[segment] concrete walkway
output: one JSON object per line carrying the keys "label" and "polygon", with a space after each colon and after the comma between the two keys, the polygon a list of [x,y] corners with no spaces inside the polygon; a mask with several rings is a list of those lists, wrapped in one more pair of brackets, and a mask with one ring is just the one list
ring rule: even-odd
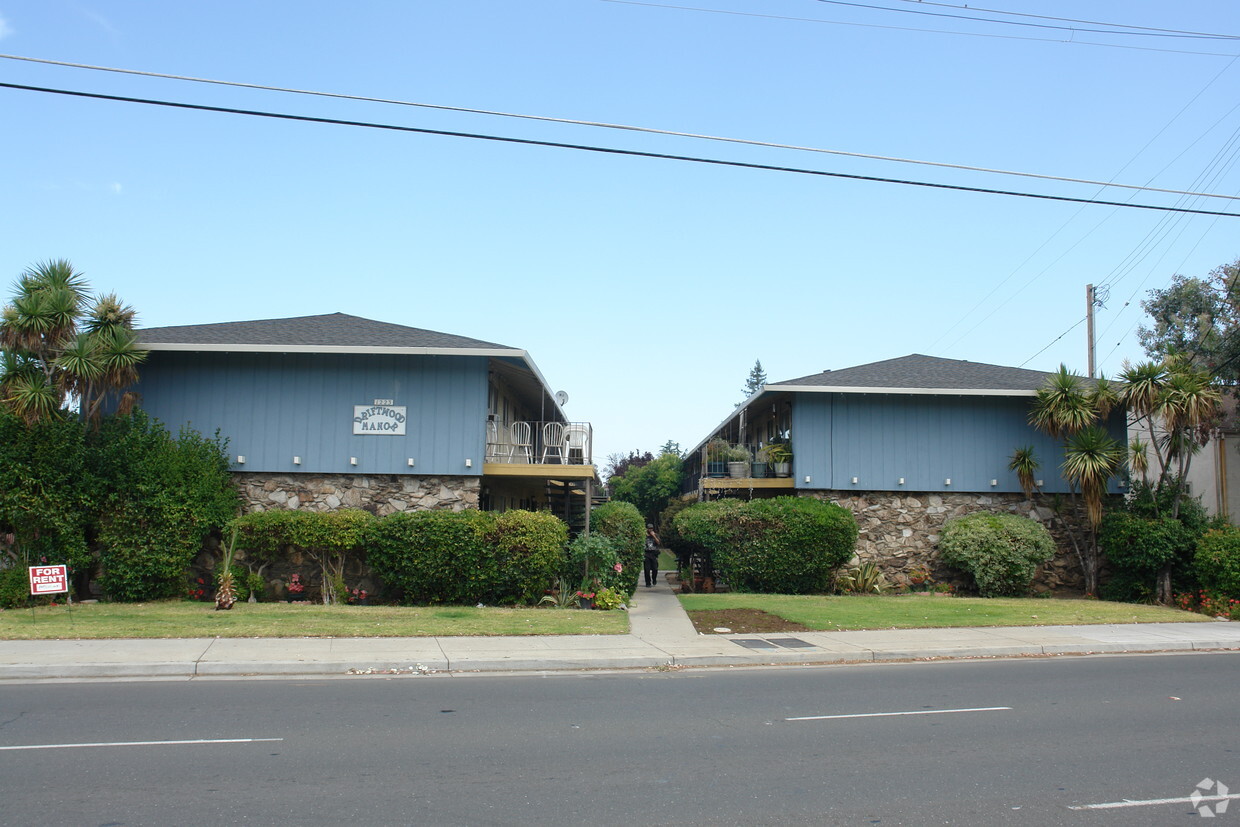
{"label": "concrete walkway", "polygon": [[782,664],[859,663],[896,660],[1072,654],[1240,650],[1240,623],[1176,623],[1082,626],[1014,627],[698,635],[665,579],[653,588],[639,587],[630,611],[631,633],[624,635],[493,637],[223,639],[0,641],[0,679],[346,675],[351,674],[528,671]]}

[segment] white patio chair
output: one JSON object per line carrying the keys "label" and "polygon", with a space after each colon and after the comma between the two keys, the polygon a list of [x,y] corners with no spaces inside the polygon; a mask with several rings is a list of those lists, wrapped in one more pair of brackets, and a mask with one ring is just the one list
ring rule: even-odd
{"label": "white patio chair", "polygon": [[[569,423],[564,430],[565,461],[571,464],[588,464],[590,456],[590,426],[585,424],[577,424]],[[574,457],[574,451],[578,452],[580,459]]]}
{"label": "white patio chair", "polygon": [[542,428],[542,447],[540,463],[547,464],[549,458],[553,453],[561,465],[565,462],[565,427],[562,423],[554,422],[546,422]]}
{"label": "white patio chair", "polygon": [[503,455],[503,450],[504,446],[501,437],[499,424],[494,420],[488,420],[486,424],[486,452],[485,456],[488,461],[498,461]]}
{"label": "white patio chair", "polygon": [[509,424],[509,461],[515,461],[519,455],[524,456],[524,462],[528,464],[532,463],[533,448],[532,441],[532,430],[529,422],[520,421]]}

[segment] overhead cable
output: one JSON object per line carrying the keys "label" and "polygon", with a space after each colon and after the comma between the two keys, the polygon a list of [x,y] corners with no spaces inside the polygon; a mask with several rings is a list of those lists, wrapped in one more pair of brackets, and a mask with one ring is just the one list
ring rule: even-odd
{"label": "overhead cable", "polygon": [[821,148],[605,122],[553,117],[402,100],[300,89],[118,68],[6,54],[0,54],[0,59],[5,59],[123,74],[242,88],[439,110],[654,134],[770,148],[817,153],[871,160],[909,164],[1095,186],[1178,195],[1187,195],[1240,201],[1239,195],[1206,193],[1034,173]]}
{"label": "overhead cable", "polygon": [[1119,202],[1064,196],[852,174],[774,165],[634,150],[475,133],[404,126],[372,122],[338,119],[130,97],[0,82],[0,88],[4,88],[91,99],[292,121],[367,128],[401,132],[463,138],[513,144],[575,150],[595,153],[678,161],[768,171],[791,173],[850,180],[907,185],[928,188],[1029,198],[1042,200],[1133,208],[1153,211],[1211,215],[1240,218],[1239,213]]}

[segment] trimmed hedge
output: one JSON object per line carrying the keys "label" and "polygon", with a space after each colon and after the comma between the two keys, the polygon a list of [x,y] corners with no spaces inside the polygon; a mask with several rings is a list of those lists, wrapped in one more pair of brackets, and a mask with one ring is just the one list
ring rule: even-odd
{"label": "trimmed hedge", "polygon": [[618,584],[613,586],[630,597],[636,589],[643,564],[646,522],[636,507],[628,502],[610,502],[593,509],[591,513],[591,530],[610,539],[615,545],[623,570]]}
{"label": "trimmed hedge", "polygon": [[948,521],[944,527],[939,545],[941,560],[947,565],[971,574],[982,597],[1021,596],[1029,592],[1037,566],[1055,556],[1055,546],[1048,530],[1040,523],[1029,518],[1008,514],[977,513]]}
{"label": "trimmed hedge", "polygon": [[399,592],[406,604],[452,604],[537,602],[562,564],[567,529],[559,519],[545,513],[514,511],[499,514],[469,510],[460,512],[426,511],[397,513],[373,522],[365,540],[370,569],[389,587]]}
{"label": "trimmed hedge", "polygon": [[856,520],[850,511],[837,505],[810,498],[794,497],[776,497],[749,501],[725,500],[692,506],[675,517],[674,522],[682,540],[710,552],[716,569],[729,586],[737,591],[791,594],[821,593],[828,588],[832,570],[852,558],[858,533]]}
{"label": "trimmed hedge", "polygon": [[1218,593],[1229,598],[1240,597],[1240,527],[1226,526],[1209,531],[1200,539],[1194,559],[1194,567],[1202,585],[1207,589]]}
{"label": "trimmed hedge", "polygon": [[1124,511],[1113,511],[1105,516],[1099,528],[1099,544],[1111,566],[1111,575],[1101,589],[1101,596],[1108,600],[1130,601],[1152,598],[1155,593],[1155,580],[1161,568],[1179,558],[1181,548],[1192,545],[1192,536],[1182,523],[1175,519],[1146,517]]}
{"label": "trimmed hedge", "polygon": [[500,513],[496,518],[491,540],[499,563],[499,576],[497,585],[498,601],[505,602],[511,599],[521,603],[537,603],[558,573],[564,559],[564,548],[568,540],[568,530],[565,523],[550,513],[515,510]]}

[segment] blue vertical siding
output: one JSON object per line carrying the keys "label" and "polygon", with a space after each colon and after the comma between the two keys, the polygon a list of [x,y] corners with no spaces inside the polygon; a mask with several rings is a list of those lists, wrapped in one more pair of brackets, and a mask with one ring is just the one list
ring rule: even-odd
{"label": "blue vertical siding", "polygon": [[[187,425],[209,436],[218,429],[229,441],[229,454],[246,456],[246,471],[379,474],[394,473],[481,475],[484,452],[488,363],[486,357],[333,354],[180,353],[156,351],[141,368],[142,407],[174,430]],[[378,397],[407,408],[406,435],[353,435],[352,430],[353,406],[371,404]],[[301,466],[293,465],[293,456],[301,456]],[[349,457],[358,457],[358,466],[351,466]],[[413,469],[407,466],[408,457],[416,460]],[[473,461],[472,468],[465,468],[466,457]]]}
{"label": "blue vertical siding", "polygon": [[[1027,422],[1032,397],[918,396],[859,394],[800,393],[795,398],[793,412],[794,477],[797,488],[877,491],[1020,492],[1016,474],[1006,468],[1015,449],[1031,444],[1040,463],[1045,493],[1066,493],[1070,488],[1059,472],[1063,457],[1062,444],[1034,430]],[[1112,435],[1122,442],[1126,439],[1122,412],[1116,412],[1107,425]]]}

